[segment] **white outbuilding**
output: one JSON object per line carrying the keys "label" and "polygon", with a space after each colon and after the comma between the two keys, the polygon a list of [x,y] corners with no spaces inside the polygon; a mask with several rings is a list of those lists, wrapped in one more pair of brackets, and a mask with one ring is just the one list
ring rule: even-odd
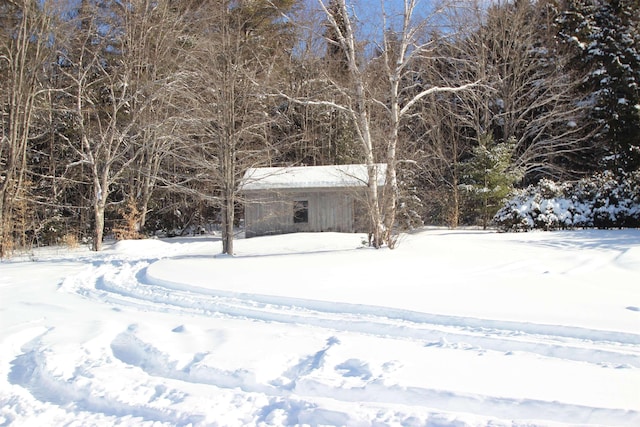
{"label": "white outbuilding", "polygon": [[[348,165],[252,168],[246,171],[240,187],[244,197],[246,237],[301,232],[368,232],[367,222],[366,193],[368,174],[366,165],[353,164]],[[379,188],[385,184],[386,164],[378,164],[374,167]]]}

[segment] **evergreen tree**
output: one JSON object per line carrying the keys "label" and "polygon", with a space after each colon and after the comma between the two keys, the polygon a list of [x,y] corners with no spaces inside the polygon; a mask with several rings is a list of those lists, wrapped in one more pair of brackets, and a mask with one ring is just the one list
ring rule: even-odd
{"label": "evergreen tree", "polygon": [[601,166],[616,171],[632,171],[640,168],[640,0],[568,0],[559,20],[560,34],[565,41],[574,47],[576,65],[585,68],[589,71],[588,77],[584,83],[585,99],[593,101],[592,116],[601,126],[601,132],[596,136],[604,151]]}
{"label": "evergreen tree", "polygon": [[496,213],[504,200],[512,190],[515,183],[521,179],[521,173],[511,168],[512,158],[515,148],[515,142],[513,138],[504,143],[496,143],[490,134],[484,134],[479,137],[478,145],[472,149],[472,156],[467,162],[462,164],[462,181],[461,188],[467,193],[472,208],[480,218],[483,228],[486,228],[490,220]]}

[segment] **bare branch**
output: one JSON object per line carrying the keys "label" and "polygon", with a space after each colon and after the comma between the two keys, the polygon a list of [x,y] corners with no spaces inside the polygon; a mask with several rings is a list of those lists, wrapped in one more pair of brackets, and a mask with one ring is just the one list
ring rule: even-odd
{"label": "bare branch", "polygon": [[432,87],[421,92],[415,96],[410,100],[401,108],[400,113],[402,115],[406,114],[408,110],[412,108],[415,104],[423,98],[429,95],[446,92],[447,93],[453,93],[468,90],[479,85],[481,81],[479,80],[474,82],[465,84],[457,87]]}

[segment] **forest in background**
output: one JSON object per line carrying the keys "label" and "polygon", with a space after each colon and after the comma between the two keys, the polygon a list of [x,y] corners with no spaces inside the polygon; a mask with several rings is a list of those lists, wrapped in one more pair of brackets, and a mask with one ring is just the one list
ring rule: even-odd
{"label": "forest in background", "polygon": [[383,162],[389,164],[386,187],[378,195],[370,185],[369,208],[374,245],[394,245],[393,232],[426,223],[455,227],[462,224],[487,226],[512,190],[544,182],[572,183],[605,173],[615,181],[640,180],[640,0],[415,1],[368,3],[367,7],[342,0],[84,0],[74,1],[0,0],[0,257],[33,245],[89,243],[98,251],[105,235],[128,239],[161,231],[168,234],[218,227],[223,231],[224,252],[233,253],[233,229],[241,221],[242,199],[238,186],[246,168],[260,166],[316,165]]}

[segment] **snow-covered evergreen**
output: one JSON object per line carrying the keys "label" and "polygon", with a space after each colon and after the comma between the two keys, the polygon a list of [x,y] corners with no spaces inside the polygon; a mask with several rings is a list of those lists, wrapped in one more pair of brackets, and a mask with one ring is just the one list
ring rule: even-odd
{"label": "snow-covered evergreen", "polygon": [[575,56],[576,66],[583,67],[589,71],[588,77],[584,82],[584,99],[593,103],[592,116],[601,129],[594,141],[601,146],[603,153],[602,166],[613,170],[636,171],[640,164],[640,2],[636,0],[570,0],[558,21],[561,28],[560,34],[567,42],[575,47]]}
{"label": "snow-covered evergreen", "polygon": [[584,227],[611,228],[640,226],[640,171],[624,174],[618,178],[611,172],[607,171],[574,183],[559,183],[546,179],[541,180],[537,185],[532,185],[515,193],[498,212],[494,218],[495,223],[504,231],[525,231],[533,229],[551,230]]}

